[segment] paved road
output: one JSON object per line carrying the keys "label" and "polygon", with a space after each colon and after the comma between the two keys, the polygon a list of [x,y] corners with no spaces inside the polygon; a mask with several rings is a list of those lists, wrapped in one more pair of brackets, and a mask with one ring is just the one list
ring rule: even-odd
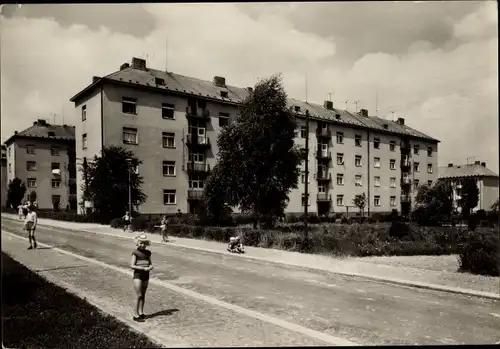
{"label": "paved road", "polygon": [[[240,258],[236,255],[210,253],[156,244],[151,247],[155,269],[151,275],[169,283],[233,305],[363,345],[416,344],[490,344],[500,340],[500,302],[496,301],[385,284],[361,279],[320,272],[315,272]],[[186,322],[175,330],[178,342],[197,345],[325,345],[319,339],[279,327],[249,314],[237,313],[167,289],[154,286],[148,296],[146,307],[161,303],[163,308],[173,303],[178,311],[167,320],[161,318],[155,319],[155,325],[169,329],[162,321],[171,321],[175,315]],[[39,226],[36,234],[40,241],[74,253],[112,265],[127,268],[134,245],[132,241],[103,235],[83,233]],[[110,290],[114,272],[94,268],[91,274],[83,268],[71,268],[59,270],[60,275],[83,288],[130,293],[130,280],[125,278],[121,290]],[[2,249],[8,253],[20,256],[32,252],[37,254],[41,265],[57,252],[49,250],[24,251],[26,243],[7,238],[2,234]],[[19,222],[4,220],[1,229],[24,236]],[[213,334],[231,331],[241,338],[236,342],[224,341]],[[59,256],[58,268],[78,263],[65,256]],[[83,282],[91,275],[95,283]],[[122,294],[123,299],[132,299],[132,295]],[[123,304],[124,309],[130,305]]]}

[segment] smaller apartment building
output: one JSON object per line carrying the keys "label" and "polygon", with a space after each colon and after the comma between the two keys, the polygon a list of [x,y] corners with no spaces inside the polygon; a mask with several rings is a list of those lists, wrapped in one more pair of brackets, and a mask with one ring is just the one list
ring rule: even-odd
{"label": "smaller apartment building", "polygon": [[53,209],[55,204],[61,209],[71,208],[76,210],[76,164],[74,142],[74,127],[66,125],[52,125],[43,120],[36,120],[31,127],[21,132],[17,132],[5,142],[7,150],[7,183],[17,177],[23,181],[27,188],[25,200],[33,189],[37,194],[38,209]]}
{"label": "smaller apartment building", "polygon": [[459,212],[461,212],[460,201],[461,197],[460,192],[462,185],[462,180],[469,178],[475,179],[479,192],[478,204],[473,210],[474,212],[481,209],[487,211],[491,210],[491,207],[499,197],[499,176],[491,170],[487,168],[485,162],[475,161],[475,164],[455,165],[451,163],[444,167],[439,167],[439,180],[449,181],[451,183],[453,190],[453,206]]}
{"label": "smaller apartment building", "polygon": [[1,179],[0,188],[1,194],[0,199],[1,207],[5,207],[6,206],[7,198],[8,187],[7,174],[7,150],[6,146],[2,144],[1,147],[1,164],[0,162],[1,168],[0,167],[1,175]]}
{"label": "smaller apartment building", "polygon": [[[212,82],[148,68],[145,60],[133,58],[132,65],[124,63],[118,71],[102,78],[94,77],[91,84],[70,99],[75,104],[77,159],[90,161],[104,146],[119,145],[131,150],[143,162],[137,169],[144,179],[143,190],[149,199],[138,209],[144,213],[174,213],[179,209],[184,212],[196,212],[201,199],[205,179],[214,165],[218,150],[216,140],[222,128],[236,116],[241,103],[251,92],[251,88],[240,88],[226,84],[225,78],[216,76]],[[434,169],[437,164],[437,140],[404,125],[404,118],[395,122],[370,116],[366,110],[358,114],[334,108],[330,101],[320,105],[289,99],[288,105],[296,114],[299,125],[296,141],[301,146],[305,145],[304,123],[306,110],[310,111],[309,148],[309,211],[323,214],[353,212],[352,201],[355,194],[366,193],[368,199],[366,212],[389,212],[393,209],[401,209],[403,186],[401,142],[406,141],[408,145],[418,144],[423,149],[432,148],[431,157],[422,156],[418,170],[413,176],[423,182],[436,179],[437,172],[423,173],[429,164]],[[287,213],[301,213],[306,200],[302,197],[305,179],[302,174],[298,189],[291,191]],[[78,201],[82,200],[83,173],[77,176]],[[408,203],[412,192],[411,187],[406,189]],[[409,183],[412,172],[407,169],[405,174]],[[407,162],[415,158],[410,151]]]}

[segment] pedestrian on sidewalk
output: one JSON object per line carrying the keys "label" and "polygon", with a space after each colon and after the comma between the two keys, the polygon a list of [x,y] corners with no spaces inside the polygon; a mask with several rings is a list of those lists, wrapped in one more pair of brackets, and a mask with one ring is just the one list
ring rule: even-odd
{"label": "pedestrian on sidewalk", "polygon": [[33,206],[28,206],[28,212],[25,218],[24,228],[26,229],[28,233],[30,246],[27,248],[30,250],[34,248],[37,248],[37,243],[35,237],[35,233],[37,221],[37,215],[35,211]]}
{"label": "pedestrian on sidewalk", "polygon": [[131,218],[131,217],[128,211],[127,210],[125,214],[122,218],[124,221],[124,231],[129,232],[130,232]]}
{"label": "pedestrian on sidewalk", "polygon": [[133,270],[133,285],[136,295],[136,299],[135,314],[133,318],[134,321],[143,322],[145,318],[144,311],[145,295],[148,287],[150,271],[153,269],[151,258],[151,252],[145,248],[151,244],[146,234],[140,234],[136,239],[137,249],[133,251],[130,266]]}
{"label": "pedestrian on sidewalk", "polygon": [[168,242],[168,233],[169,219],[168,220],[167,216],[163,216],[163,217],[160,223],[161,234],[162,238],[162,242]]}

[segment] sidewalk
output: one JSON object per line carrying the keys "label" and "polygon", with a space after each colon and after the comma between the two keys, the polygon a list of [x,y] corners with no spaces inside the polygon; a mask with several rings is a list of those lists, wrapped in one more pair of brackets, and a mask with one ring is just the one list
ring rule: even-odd
{"label": "sidewalk", "polygon": [[[323,255],[303,254],[294,252],[245,246],[246,254],[239,257],[324,271],[413,287],[477,296],[500,300],[500,278],[454,272],[452,267],[455,256],[444,256],[436,257],[430,256],[354,258],[341,259]],[[66,222],[40,218],[39,224],[49,226],[115,236],[123,238],[133,239],[136,234],[97,224]],[[202,240],[172,237],[169,245],[216,253],[227,253],[225,243]],[[149,234],[152,243],[161,244],[161,237],[157,234]],[[2,219],[10,218],[18,221],[17,215],[2,213]],[[448,267],[441,267],[434,262],[437,262]]]}

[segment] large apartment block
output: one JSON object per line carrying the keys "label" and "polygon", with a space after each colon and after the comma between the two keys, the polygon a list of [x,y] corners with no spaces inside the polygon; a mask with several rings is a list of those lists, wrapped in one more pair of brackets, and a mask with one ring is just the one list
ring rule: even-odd
{"label": "large apartment block", "polygon": [[0,193],[1,193],[0,197],[0,201],[1,207],[6,207],[8,189],[7,172],[7,149],[6,147],[3,143],[1,146],[0,170],[1,172]]}
{"label": "large apartment block", "polygon": [[7,183],[17,177],[27,185],[26,200],[29,193],[34,190],[37,194],[38,209],[52,209],[56,206],[62,209],[70,208],[76,210],[76,190],[75,127],[66,125],[52,125],[41,119],[34,122],[32,126],[20,132],[17,132],[5,142],[7,153]]}
{"label": "large apartment block", "polygon": [[[144,178],[144,191],[149,200],[138,209],[145,213],[196,212],[202,196],[204,180],[214,166],[217,152],[217,136],[221,130],[237,113],[242,101],[251,93],[251,88],[240,88],[226,84],[225,78],[216,76],[211,82],[148,68],[144,59],[132,58],[132,64],[124,63],[118,71],[104,77],[94,77],[91,84],[71,98],[77,114],[76,133],[76,146],[77,158],[91,160],[104,146],[119,145],[131,150],[143,163],[138,170]],[[309,178],[302,174],[298,189],[292,191],[286,213],[302,213],[305,204],[309,204],[309,211],[323,214],[353,212],[353,196],[365,193],[368,200],[366,209],[370,212],[389,212],[393,209],[401,210],[402,202],[410,203],[415,183],[426,183],[437,179],[437,140],[406,126],[401,118],[396,122],[369,116],[367,110],[362,109],[360,114],[334,108],[331,102],[320,105],[289,99],[289,106],[296,113],[299,125],[296,143],[305,146],[305,111],[310,111],[309,146]],[[77,180],[78,202],[82,200],[83,175],[79,173]],[[309,198],[302,196],[305,180],[309,181]]]}

